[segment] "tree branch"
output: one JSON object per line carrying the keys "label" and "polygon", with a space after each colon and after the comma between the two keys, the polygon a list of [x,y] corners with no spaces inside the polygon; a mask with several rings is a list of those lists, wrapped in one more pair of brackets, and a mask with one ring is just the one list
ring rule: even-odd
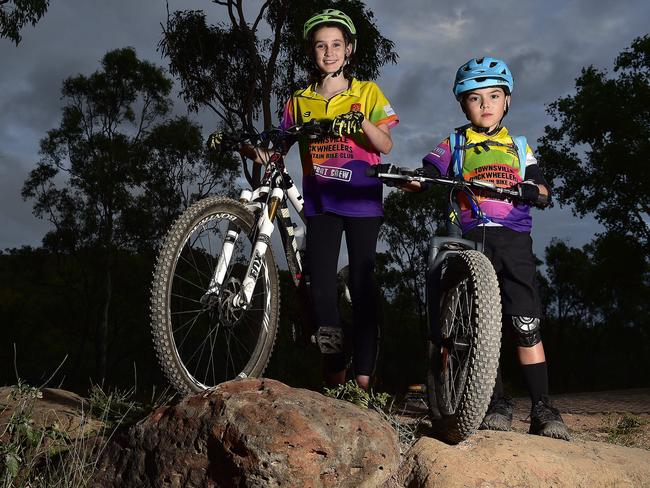
{"label": "tree branch", "polygon": [[270,0],[267,0],[261,7],[257,17],[254,22],[252,26],[252,31],[256,33],[259,23],[263,17],[264,12],[268,7],[270,3]]}

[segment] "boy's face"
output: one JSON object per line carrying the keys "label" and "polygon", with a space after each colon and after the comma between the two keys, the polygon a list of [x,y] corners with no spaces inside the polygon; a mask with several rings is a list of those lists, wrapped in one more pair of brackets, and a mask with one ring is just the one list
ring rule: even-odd
{"label": "boy's face", "polygon": [[466,116],[474,126],[488,129],[489,132],[498,126],[504,115],[510,100],[510,95],[507,96],[502,88],[498,87],[488,87],[470,91],[462,95],[461,101],[461,105]]}
{"label": "boy's face", "polygon": [[352,44],[346,45],[343,33],[338,27],[323,27],[314,32],[313,45],[313,50],[317,66],[324,74],[333,73],[340,69],[344,62],[347,56],[351,55]]}

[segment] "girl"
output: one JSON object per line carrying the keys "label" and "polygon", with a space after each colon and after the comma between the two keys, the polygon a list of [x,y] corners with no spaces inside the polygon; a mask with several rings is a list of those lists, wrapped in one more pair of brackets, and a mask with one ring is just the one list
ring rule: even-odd
{"label": "girl", "polygon": [[352,344],[354,370],[359,387],[367,389],[374,370],[378,344],[378,321],[374,272],[377,237],[383,214],[381,181],[366,176],[366,168],[380,163],[380,153],[388,154],[392,147],[390,129],[398,124],[398,117],[377,85],[369,81],[359,81],[349,75],[356,46],[356,30],[351,18],[339,10],[327,9],[311,17],[304,25],[304,39],[314,67],[311,83],[306,88],[296,91],[286,104],[281,126],[286,127],[312,120],[332,120],[335,136],[324,139],[299,138],[298,142],[303,172],[304,211],[307,222],[307,264],[310,275],[315,321],[318,328],[316,339],[323,356],[326,383],[330,386],[344,383],[346,374],[346,363],[343,348],[344,337],[337,305],[337,266],[342,235],[345,231],[349,260],[349,283],[353,307],[353,337],[344,338]]}

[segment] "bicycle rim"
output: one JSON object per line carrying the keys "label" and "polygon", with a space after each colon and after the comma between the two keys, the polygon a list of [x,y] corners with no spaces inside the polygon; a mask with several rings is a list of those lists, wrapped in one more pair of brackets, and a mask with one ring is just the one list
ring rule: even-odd
{"label": "bicycle rim", "polygon": [[476,250],[462,251],[449,259],[440,283],[442,294],[440,308],[440,337],[435,344],[431,342],[429,348],[428,396],[434,429],[450,442],[459,442],[473,433],[478,427],[485,413],[494,385],[499,356],[501,331],[501,305],[497,277],[488,259]]}
{"label": "bicycle rim", "polygon": [[[154,341],[162,367],[169,380],[181,391],[190,392],[201,391],[231,379],[261,375],[267,363],[274,343],[277,325],[279,298],[277,271],[270,249],[263,259],[251,302],[246,309],[233,306],[232,298],[238,294],[247,269],[254,240],[255,217],[239,203],[225,199],[213,198],[211,202],[200,202],[188,210],[173,227],[162,250],[156,270],[152,302]],[[233,253],[218,293],[206,296],[210,281],[219,258],[228,229],[239,231],[234,239]]]}
{"label": "bicycle rim", "polygon": [[473,291],[471,281],[466,277],[458,282],[448,291],[443,300],[442,311],[443,320],[441,326],[442,339],[440,381],[438,391],[439,399],[438,406],[442,414],[451,415],[455,413],[461,401],[467,380],[469,365],[473,343],[473,330],[475,326],[473,322]]}

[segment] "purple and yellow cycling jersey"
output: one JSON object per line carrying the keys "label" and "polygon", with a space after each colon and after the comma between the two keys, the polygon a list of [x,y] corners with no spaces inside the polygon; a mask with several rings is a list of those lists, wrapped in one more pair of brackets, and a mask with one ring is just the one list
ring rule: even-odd
{"label": "purple and yellow cycling jersey", "polygon": [[[470,127],[466,131],[466,145],[479,143],[490,140],[504,145],[478,146],[465,150],[462,171],[464,180],[482,180],[491,182],[499,187],[510,187],[522,181],[519,169],[520,163],[516,148],[506,127],[502,127],[497,133],[489,136],[485,134],[475,132]],[[532,224],[529,206],[521,203],[478,196],[478,201],[481,211],[489,221],[484,225],[503,226],[519,232],[530,232]],[[450,174],[450,164],[453,156],[448,137],[423,158],[423,165],[432,164],[444,175]],[[461,225],[464,233],[480,224],[477,216],[473,214],[467,196],[460,192],[458,200],[461,210]],[[525,166],[537,164],[531,148],[527,145]]]}
{"label": "purple and yellow cycling jersey", "polygon": [[[328,212],[345,216],[360,217],[383,216],[382,183],[376,178],[366,176],[366,167],[380,163],[380,154],[369,142],[366,135],[362,131],[353,135],[320,139],[298,138],[300,155],[303,171],[304,212],[307,217]],[[313,120],[331,120],[338,115],[351,111],[361,111],[368,120],[376,125],[386,125],[391,128],[398,124],[399,119],[375,82],[352,80],[348,89],[328,100],[315,92],[313,86],[297,91],[286,104],[280,126],[284,128]]]}

